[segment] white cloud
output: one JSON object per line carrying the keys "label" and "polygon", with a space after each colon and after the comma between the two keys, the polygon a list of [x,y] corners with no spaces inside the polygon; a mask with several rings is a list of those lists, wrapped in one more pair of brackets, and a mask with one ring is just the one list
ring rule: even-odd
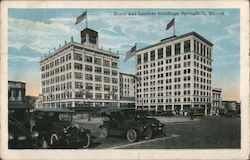
{"label": "white cloud", "polygon": [[18,56],[9,56],[8,58],[11,60],[22,61],[37,62],[39,62],[41,59],[38,57],[32,57]]}
{"label": "white cloud", "polygon": [[50,23],[48,23],[33,21],[25,19],[10,18],[9,21],[9,45],[18,49],[22,46],[26,45],[35,50],[42,53],[45,53],[52,49],[52,48],[57,47],[57,49],[60,42],[62,45],[65,39],[64,37],[68,37],[70,40],[70,36],[78,34],[78,31],[68,25],[63,24],[59,22],[59,18],[58,21],[53,21]]}
{"label": "white cloud", "polygon": [[228,26],[224,27],[224,29],[226,32],[226,34],[224,34],[221,36],[215,36],[213,43],[214,41],[214,44],[218,44],[219,43],[223,40],[225,40],[229,39],[234,40],[235,43],[239,43],[239,30],[240,24],[238,23],[234,24],[232,24]]}

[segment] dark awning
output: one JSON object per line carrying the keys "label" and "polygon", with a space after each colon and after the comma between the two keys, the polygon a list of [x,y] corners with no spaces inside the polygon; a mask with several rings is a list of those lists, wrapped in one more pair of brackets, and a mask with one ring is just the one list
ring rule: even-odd
{"label": "dark awning", "polygon": [[9,109],[31,109],[32,107],[27,103],[19,101],[15,101],[11,102],[8,102],[8,105]]}
{"label": "dark awning", "polygon": [[38,108],[33,111],[36,112],[40,112],[38,111],[45,112],[51,112],[66,113],[71,113],[75,112],[71,110],[66,108],[58,108],[50,107],[52,108],[48,107],[44,107],[42,108]]}

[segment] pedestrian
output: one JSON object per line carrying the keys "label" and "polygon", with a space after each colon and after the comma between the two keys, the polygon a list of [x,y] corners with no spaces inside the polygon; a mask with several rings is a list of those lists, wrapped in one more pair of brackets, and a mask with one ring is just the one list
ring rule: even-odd
{"label": "pedestrian", "polygon": [[194,119],[192,110],[190,113],[190,120],[193,120]]}

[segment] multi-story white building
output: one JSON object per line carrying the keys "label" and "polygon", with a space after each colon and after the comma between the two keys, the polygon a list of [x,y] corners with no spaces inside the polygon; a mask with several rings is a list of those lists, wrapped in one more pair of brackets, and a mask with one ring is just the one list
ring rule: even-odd
{"label": "multi-story white building", "polygon": [[164,39],[157,43],[136,51],[137,61],[137,74],[140,80],[137,84],[137,91],[136,104],[137,108],[141,108],[151,110],[173,110],[180,112],[188,110],[192,107],[204,108],[205,115],[207,113],[209,104],[211,101],[211,74],[212,56],[211,52],[213,44],[203,37],[195,32],[191,32],[179,36],[175,36]]}
{"label": "multi-story white building", "polygon": [[135,75],[124,73],[120,73],[120,99],[121,107],[135,107],[135,103],[136,87],[136,79]]}
{"label": "multi-story white building", "polygon": [[213,88],[212,91],[212,101],[210,114],[219,114],[219,111],[222,107],[221,90],[220,88]]}
{"label": "multi-story white building", "polygon": [[56,107],[80,107],[85,105],[88,106],[119,106],[119,99],[120,95],[119,86],[119,56],[111,51],[106,51],[98,47],[98,32],[87,28],[81,31],[81,43],[74,42],[72,37],[70,43],[65,43],[65,45],[56,50],[41,60],[40,64],[41,66],[41,80],[42,82],[43,106]]}

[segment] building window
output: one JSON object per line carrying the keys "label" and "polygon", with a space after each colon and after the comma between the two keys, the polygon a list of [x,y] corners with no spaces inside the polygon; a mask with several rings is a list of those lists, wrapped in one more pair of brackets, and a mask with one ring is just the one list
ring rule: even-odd
{"label": "building window", "polygon": [[104,77],[104,82],[106,83],[110,83],[110,78],[108,77]]}
{"label": "building window", "polygon": [[102,71],[103,70],[99,67],[95,67],[95,73],[101,73]]}
{"label": "building window", "polygon": [[195,39],[194,41],[194,52],[198,51],[197,50],[197,44],[195,43],[197,43]]}
{"label": "building window", "polygon": [[92,72],[92,66],[86,65],[85,66],[85,71]]}
{"label": "building window", "polygon": [[78,89],[82,89],[83,87],[83,83],[81,82],[75,82],[75,88]]}
{"label": "building window", "polygon": [[102,81],[102,77],[100,76],[95,76],[95,81],[97,82],[101,82]]}
{"label": "building window", "polygon": [[141,55],[137,55],[137,64],[141,64]]}
{"label": "building window", "polygon": [[101,91],[102,85],[100,84],[96,84],[95,86],[95,90],[100,91]]}
{"label": "building window", "polygon": [[171,46],[167,46],[166,49],[166,57],[172,56],[171,55]]}
{"label": "building window", "polygon": [[143,55],[144,59],[144,63],[148,62],[148,53],[144,53]]}
{"label": "building window", "polygon": [[110,61],[106,60],[102,61],[104,62],[103,65],[109,67],[110,65]]}
{"label": "building window", "polygon": [[74,68],[78,70],[82,70],[82,64],[76,63],[74,63]]}
{"label": "building window", "polygon": [[102,94],[100,93],[96,93],[95,96],[96,99],[102,99]]}
{"label": "building window", "polygon": [[117,84],[118,82],[116,78],[112,78],[112,83],[113,83]]}
{"label": "building window", "polygon": [[184,54],[186,52],[190,52],[190,40],[186,40],[188,41],[184,41]]}
{"label": "building window", "polygon": [[104,69],[104,74],[106,75],[110,75],[110,70],[108,69]]}
{"label": "building window", "polygon": [[90,56],[85,56],[85,62],[87,62],[92,63],[93,61],[92,62],[93,58]]}
{"label": "building window", "polygon": [[88,80],[92,81],[93,79],[93,75],[89,74],[86,74],[85,77],[86,80]]}
{"label": "building window", "polygon": [[154,50],[150,52],[150,59],[151,61],[155,60],[155,50]]}
{"label": "building window", "polygon": [[104,91],[110,91],[110,86],[108,85],[104,85]]}
{"label": "building window", "polygon": [[86,83],[86,89],[91,90],[93,89],[93,84],[91,83]]}
{"label": "building window", "polygon": [[118,68],[118,66],[117,62],[112,62],[112,67],[114,68]]}
{"label": "building window", "polygon": [[102,63],[101,64],[101,59],[99,58],[95,58],[94,61],[95,64],[101,65]]}
{"label": "building window", "polygon": [[178,43],[176,44],[175,45],[175,55],[181,54],[180,53],[180,45],[182,44]]}
{"label": "building window", "polygon": [[74,60],[78,60],[81,61],[82,59],[82,54],[74,53]]}
{"label": "building window", "polygon": [[113,76],[117,76],[118,73],[116,72],[118,71],[112,70],[112,74]]}
{"label": "building window", "polygon": [[161,49],[158,49],[158,59],[164,58],[163,57],[163,48],[159,48]]}

